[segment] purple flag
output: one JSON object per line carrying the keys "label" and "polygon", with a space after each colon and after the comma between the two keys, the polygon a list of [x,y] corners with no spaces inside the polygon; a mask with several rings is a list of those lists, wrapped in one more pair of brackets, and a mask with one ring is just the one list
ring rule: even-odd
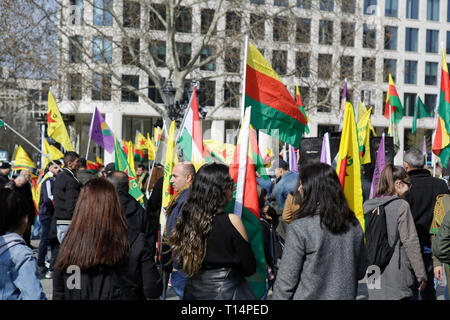
{"label": "purple flag", "polygon": [[343,124],[345,107],[347,99],[347,79],[345,79],[344,82],[344,87],[342,92],[340,110],[340,119],[339,128],[339,132],[341,132],[343,128]]}
{"label": "purple flag", "polygon": [[298,173],[298,169],[297,160],[295,149],[292,145],[289,145],[289,169],[290,171]]}
{"label": "purple flag", "polygon": [[425,156],[427,156],[426,141],[426,137],[424,136],[423,138],[422,151]]}
{"label": "purple flag", "polygon": [[377,184],[379,180],[380,176],[381,173],[385,166],[385,146],[384,135],[383,133],[377,153],[377,157],[375,166],[373,176],[370,193],[370,199],[374,198]]}
{"label": "purple flag", "polygon": [[110,153],[114,152],[115,148],[114,134],[113,133],[106,123],[100,112],[96,107],[93,116],[89,133],[90,138],[94,141],[100,146]]}
{"label": "purple flag", "polygon": [[320,162],[325,163],[331,165],[331,158],[329,141],[329,137],[328,132],[324,134],[321,151],[321,155]]}

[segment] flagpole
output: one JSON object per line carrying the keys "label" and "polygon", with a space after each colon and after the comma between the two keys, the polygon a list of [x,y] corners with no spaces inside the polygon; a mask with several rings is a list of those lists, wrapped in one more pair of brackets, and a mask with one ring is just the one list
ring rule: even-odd
{"label": "flagpole", "polygon": [[88,155],[91,139],[91,132],[93,124],[93,122],[97,108],[95,106],[94,112],[93,112],[90,126],[89,133],[88,143],[87,148],[86,155],[85,159],[87,160],[88,159]]}
{"label": "flagpole", "polygon": [[34,145],[27,139],[13,128],[7,124],[4,120],[2,120],[5,127],[9,128],[11,131],[20,137],[26,142],[29,144],[36,150],[41,154],[45,156],[49,161],[56,165],[62,170],[62,168],[56,163],[46,154]]}
{"label": "flagpole", "polygon": [[248,50],[249,42],[248,35],[246,35],[245,38],[245,51],[244,60],[243,83],[242,89],[241,114],[241,124],[244,117],[245,109],[245,99],[246,79],[247,62],[248,56]]}

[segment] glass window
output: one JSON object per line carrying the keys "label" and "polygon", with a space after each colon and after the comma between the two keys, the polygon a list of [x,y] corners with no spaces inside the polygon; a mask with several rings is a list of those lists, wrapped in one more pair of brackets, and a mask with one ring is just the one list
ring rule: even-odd
{"label": "glass window", "polygon": [[326,45],[332,45],[333,41],[333,21],[325,20],[320,20],[319,23],[319,44]]}
{"label": "glass window", "polygon": [[384,59],[383,68],[383,81],[387,83],[389,82],[389,75],[390,73],[393,79],[393,81],[396,77],[396,66],[397,60],[395,59]]}
{"label": "glass window", "polygon": [[108,64],[112,63],[112,42],[111,38],[107,37],[99,36],[94,36],[93,39],[93,59],[100,63],[108,63]]}
{"label": "glass window", "polygon": [[330,12],[334,10],[334,0],[319,0],[320,2],[320,10],[325,11],[330,11]]}
{"label": "glass window", "polygon": [[289,23],[287,19],[285,18],[279,17],[275,17],[273,23],[273,40],[276,41],[288,41],[289,33]]}
{"label": "glass window", "polygon": [[[206,46],[201,50],[200,61],[202,62],[204,61],[216,53],[216,48],[213,46]],[[215,60],[216,59],[212,60],[208,63],[200,67],[201,70],[210,71],[215,71],[216,67]]]}
{"label": "glass window", "polygon": [[371,57],[362,57],[362,80],[365,81],[375,81],[375,73],[376,59]]}
{"label": "glass window", "polygon": [[261,4],[261,5],[265,4],[265,0],[250,0],[250,3],[255,4]]}
{"label": "glass window", "polygon": [[410,51],[417,52],[418,48],[418,29],[416,28],[406,28],[405,41],[405,51]]}
{"label": "glass window", "polygon": [[137,39],[130,39],[129,43],[125,40],[126,39],[122,40],[122,64],[131,65],[135,65],[139,62],[140,44],[140,40],[139,38]]}
{"label": "glass window", "polygon": [[192,9],[188,7],[180,6],[176,9],[175,31],[185,33],[191,33],[192,31]]}
{"label": "glass window", "polygon": [[262,16],[254,14],[250,14],[250,23],[251,27],[250,34],[251,39],[260,39],[260,40],[264,39],[265,35],[265,21],[266,19]]}
{"label": "glass window", "polygon": [[355,0],[342,0],[341,5],[341,11],[344,13],[355,13],[356,6],[355,2],[357,1]]}
{"label": "glass window", "polygon": [[225,82],[224,85],[224,107],[233,108],[239,108],[240,106],[240,83],[238,82]]}
{"label": "glass window", "polygon": [[[148,80],[148,97],[153,101],[156,103],[163,103],[163,100],[161,96],[160,92],[156,86],[153,80],[149,77]],[[163,83],[165,79],[161,79],[161,83]]]}
{"label": "glass window", "polygon": [[299,89],[300,91],[303,104],[305,106],[309,105],[310,92],[309,87],[304,87],[300,86]]}
{"label": "glass window", "polygon": [[377,11],[377,0],[364,0],[364,14],[367,15],[375,15]]}
{"label": "glass window", "polygon": [[311,19],[301,18],[297,18],[296,25],[296,41],[300,43],[310,43],[311,25]]}
{"label": "glass window", "polygon": [[176,42],[176,49],[178,53],[179,59],[179,63],[180,67],[185,67],[191,58],[191,43],[186,43]]}
{"label": "glass window", "polygon": [[450,52],[450,31],[447,31],[446,34],[446,53],[449,52]]}
{"label": "glass window", "polygon": [[405,60],[404,80],[404,83],[407,84],[416,84],[417,80],[417,61]]}
{"label": "glass window", "polygon": [[352,56],[342,56],[340,59],[340,78],[341,80],[348,79],[346,80],[351,80],[353,79],[354,67],[354,57]]}
{"label": "glass window", "polygon": [[437,102],[437,95],[435,94],[425,94],[424,99],[424,103],[427,110],[431,117],[435,115],[435,109]]}
{"label": "glass window", "polygon": [[[122,87],[123,85],[121,92],[121,101],[126,102],[139,102],[139,96],[135,93],[137,92],[134,91],[139,89],[139,76],[133,75],[122,75]],[[130,90],[124,86],[129,85],[136,89],[134,90]]]}
{"label": "glass window", "polygon": [[274,5],[276,6],[287,7],[289,5],[289,1],[287,0],[274,0]]}
{"label": "glass window", "polygon": [[70,74],[69,77],[69,100],[81,100],[82,94],[82,77],[80,73],[76,73],[74,74]]}
{"label": "glass window", "polygon": [[398,15],[398,0],[385,0],[385,16],[393,17],[397,17]]}
{"label": "glass window", "polygon": [[414,109],[415,107],[417,94],[415,93],[404,93],[404,112],[405,116],[414,116]]}
{"label": "glass window", "polygon": [[129,28],[140,28],[140,3],[135,1],[129,1],[125,0],[123,3],[123,26]]}
{"label": "glass window", "polygon": [[[70,11],[69,15],[72,17],[77,17],[79,13],[80,24],[84,23],[83,22],[83,0],[70,0],[70,4],[73,8],[75,6],[78,11],[77,13],[72,10]],[[72,19],[74,20],[71,20],[71,24],[73,25],[77,24],[77,20],[76,19]]]}
{"label": "glass window", "polygon": [[232,37],[233,36],[240,33],[241,27],[241,18],[234,12],[227,12],[226,15],[226,36]]}
{"label": "glass window", "polygon": [[74,36],[69,38],[69,62],[72,63],[79,63],[82,59],[82,52],[81,48],[83,48],[83,37],[81,36]]}
{"label": "glass window", "polygon": [[318,88],[317,91],[317,103],[319,106],[317,110],[319,112],[330,112],[331,110],[331,93],[329,89],[330,88]]}
{"label": "glass window", "polygon": [[111,100],[111,75],[109,74],[102,74],[94,73],[92,79],[92,100]]}
{"label": "glass window", "polygon": [[[211,9],[201,9],[201,34],[207,34],[208,31],[213,20],[215,14],[215,10]],[[215,27],[212,34],[214,34],[216,33],[216,29]]]}
{"label": "glass window", "polygon": [[342,22],[341,25],[341,45],[345,47],[354,47],[355,33],[355,25],[354,23]]}
{"label": "glass window", "polygon": [[297,0],[297,6],[298,8],[307,9],[311,9],[311,0]]}
{"label": "glass window", "polygon": [[[160,30],[164,31],[165,27],[163,21],[165,21],[166,21],[166,5],[164,4],[156,4],[152,3],[150,7],[151,7],[149,13],[149,29],[154,30]],[[163,20],[162,22],[161,19]]]}
{"label": "glass window", "polygon": [[215,104],[215,91],[216,83],[215,81],[207,80],[203,80],[201,81],[200,82],[200,89],[198,93],[198,101],[201,107],[202,106],[214,106]]}
{"label": "glass window", "polygon": [[226,72],[233,72],[237,73],[240,72],[240,49],[238,48],[226,48],[225,51],[224,63]]}
{"label": "glass window", "polygon": [[448,0],[447,7],[447,22],[450,22],[450,0]]}
{"label": "glass window", "polygon": [[272,64],[274,68],[274,71],[279,75],[285,75],[287,72],[287,51],[277,50],[273,50],[272,57]]}
{"label": "glass window", "polygon": [[389,50],[397,50],[397,40],[398,28],[394,26],[385,26],[384,46],[384,49]]}
{"label": "glass window", "polygon": [[376,28],[369,28],[366,23],[363,26],[363,48],[376,48]]}
{"label": "glass window", "polygon": [[319,79],[330,79],[332,74],[333,67],[332,62],[332,55],[326,54],[319,54],[318,57],[318,75]]}
{"label": "glass window", "polygon": [[429,53],[437,53],[438,51],[438,41],[439,31],[437,30],[431,30],[427,29],[426,32],[426,52]]}
{"label": "glass window", "polygon": [[438,63],[434,62],[426,62],[425,65],[425,85],[436,85],[437,83],[437,75]]}
{"label": "glass window", "polygon": [[300,78],[300,77],[304,77],[306,78],[310,76],[310,53],[308,52],[297,52],[296,55],[296,76]]}
{"label": "glass window", "polygon": [[149,44],[150,52],[154,60],[157,67],[164,67],[166,64],[165,60],[166,56],[166,42],[164,41],[160,41],[156,40],[154,41],[153,41]]}
{"label": "glass window", "polygon": [[427,0],[427,20],[432,21],[439,21],[439,0]]}
{"label": "glass window", "polygon": [[93,5],[93,21],[95,26],[112,26],[112,16],[111,12],[113,8],[113,0],[94,0]]}
{"label": "glass window", "polygon": [[406,18],[411,19],[418,19],[419,5],[419,0],[407,0],[406,5]]}

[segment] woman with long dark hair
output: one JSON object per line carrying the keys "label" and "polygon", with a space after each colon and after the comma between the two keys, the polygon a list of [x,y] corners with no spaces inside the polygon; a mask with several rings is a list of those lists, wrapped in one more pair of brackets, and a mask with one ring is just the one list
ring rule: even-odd
{"label": "woman with long dark hair", "polygon": [[[55,276],[53,282],[53,299],[87,300],[110,299],[142,299],[156,298],[161,294],[162,284],[152,256],[152,250],[145,239],[144,234],[135,231],[128,227],[125,215],[116,190],[110,182],[102,178],[97,178],[87,182],[81,191],[74,212],[72,221],[61,245],[55,267]],[[67,281],[70,276],[73,281]],[[74,279],[79,276],[78,282]]]}
{"label": "woman with long dark hair", "polygon": [[236,214],[227,214],[225,210],[233,195],[234,183],[229,174],[229,167],[222,164],[212,163],[203,165],[195,176],[190,193],[174,229],[168,237],[168,243],[182,266],[182,269],[188,277],[185,288],[183,299],[189,300],[194,299],[226,299],[224,300],[254,298],[248,283],[244,277],[252,275],[256,270],[256,261],[252,251],[241,219]]}
{"label": "woman with long dark hair", "polygon": [[347,203],[336,172],[331,166],[321,163],[313,163],[301,167],[299,174],[299,191],[302,198],[300,209],[295,213],[293,222],[289,225],[279,271],[274,286],[273,299],[283,300],[322,299],[356,299],[358,281],[364,277],[366,269],[365,263],[366,259],[364,248],[364,236],[362,228]]}
{"label": "woman with long dark hair", "polygon": [[370,300],[391,300],[408,299],[413,296],[412,287],[416,277],[420,283],[419,291],[425,287],[427,279],[424,263],[422,257],[420,245],[409,203],[403,199],[405,195],[410,189],[410,180],[408,175],[404,168],[388,163],[382,171],[376,189],[375,198],[365,201],[363,206],[365,214],[376,214],[378,209],[382,204],[385,210],[386,226],[389,245],[395,247],[394,252],[387,266],[382,266],[379,288],[368,290]]}

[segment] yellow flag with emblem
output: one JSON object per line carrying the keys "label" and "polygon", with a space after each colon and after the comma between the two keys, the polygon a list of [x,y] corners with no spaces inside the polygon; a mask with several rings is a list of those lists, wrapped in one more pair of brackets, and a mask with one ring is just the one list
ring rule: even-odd
{"label": "yellow flag with emblem", "polygon": [[48,136],[52,138],[56,141],[61,144],[65,151],[75,151],[69,137],[67,130],[60,113],[55,101],[50,90],[49,89],[48,98],[48,107],[47,122],[48,126],[47,131]]}

